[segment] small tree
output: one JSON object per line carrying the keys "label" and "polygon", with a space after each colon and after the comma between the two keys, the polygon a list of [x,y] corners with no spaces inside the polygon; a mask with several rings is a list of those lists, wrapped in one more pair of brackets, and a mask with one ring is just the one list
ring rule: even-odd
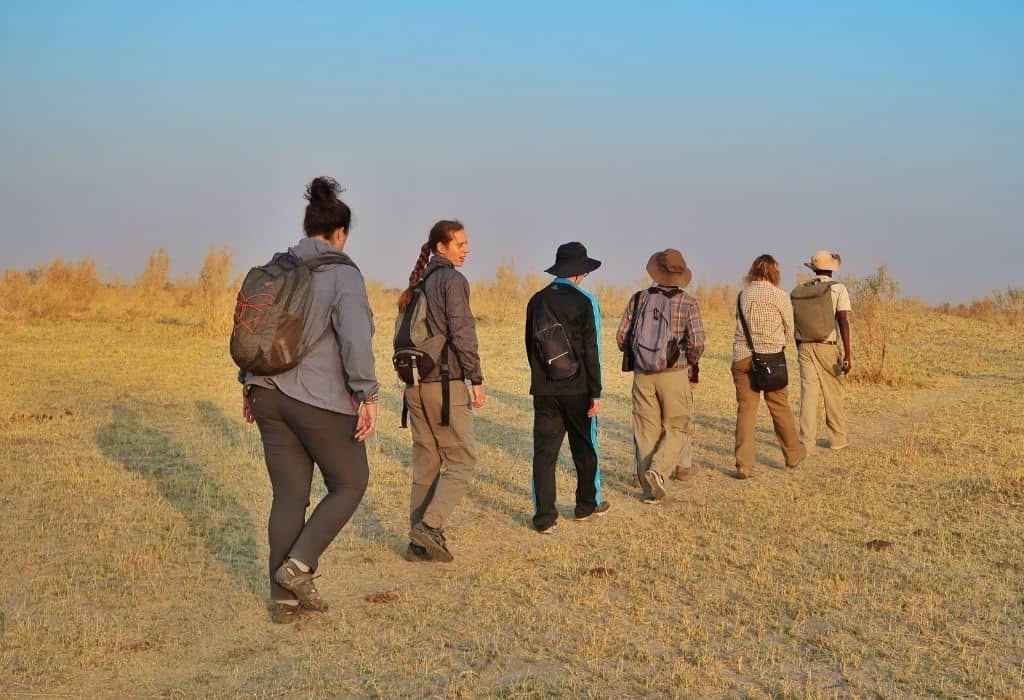
{"label": "small tree", "polygon": [[149,255],[145,269],[136,280],[135,285],[136,289],[148,295],[166,289],[168,285],[168,277],[170,265],[170,258],[165,249],[160,248]]}
{"label": "small tree", "polygon": [[856,356],[862,368],[857,374],[870,381],[887,382],[893,379],[886,374],[886,363],[896,322],[896,304],[899,292],[899,285],[890,275],[886,266],[882,264],[874,274],[861,279],[849,278],[846,282],[852,293],[854,310],[852,317],[855,325],[853,339],[858,349]]}
{"label": "small tree", "polygon": [[202,330],[206,332],[215,333],[229,330],[232,322],[232,308],[233,294],[230,288],[234,267],[233,254],[228,248],[220,249],[212,247],[204,260],[193,295],[194,303],[199,307]]}

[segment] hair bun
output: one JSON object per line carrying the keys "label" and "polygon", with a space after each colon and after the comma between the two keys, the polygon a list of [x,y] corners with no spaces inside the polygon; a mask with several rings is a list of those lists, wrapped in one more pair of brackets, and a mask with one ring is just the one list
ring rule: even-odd
{"label": "hair bun", "polygon": [[305,191],[305,198],[309,201],[311,206],[318,207],[329,206],[338,202],[338,197],[344,190],[337,181],[330,177],[324,176],[316,178],[310,182]]}

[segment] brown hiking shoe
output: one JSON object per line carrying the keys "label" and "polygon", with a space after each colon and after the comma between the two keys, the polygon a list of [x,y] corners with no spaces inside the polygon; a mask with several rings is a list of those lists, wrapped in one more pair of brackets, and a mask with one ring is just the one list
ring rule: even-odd
{"label": "brown hiking shoe", "polygon": [[699,473],[699,467],[696,465],[691,463],[687,468],[680,465],[676,465],[672,478],[676,480],[685,480],[691,478]]}
{"label": "brown hiking shoe", "polygon": [[273,623],[278,624],[289,624],[294,623],[298,620],[301,613],[301,607],[298,603],[292,605],[274,601],[271,601],[270,618]]}
{"label": "brown hiking shoe", "polygon": [[755,473],[751,470],[743,469],[737,467],[734,476],[737,479],[748,479],[753,477]]}
{"label": "brown hiking shoe", "polygon": [[322,612],[328,610],[328,604],[320,595],[313,581],[315,577],[312,572],[303,572],[290,560],[286,560],[274,573],[274,581],[297,597],[301,605],[305,608]]}
{"label": "brown hiking shoe", "polygon": [[443,562],[451,562],[454,558],[446,546],[446,541],[442,530],[429,527],[421,521],[410,530],[409,537],[412,543],[421,546],[434,561]]}

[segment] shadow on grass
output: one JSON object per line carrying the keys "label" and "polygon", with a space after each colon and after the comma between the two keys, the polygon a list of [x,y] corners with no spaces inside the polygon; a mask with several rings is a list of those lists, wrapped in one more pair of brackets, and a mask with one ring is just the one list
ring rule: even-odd
{"label": "shadow on grass", "polygon": [[[361,538],[369,541],[382,543],[400,553],[404,551],[405,540],[387,529],[371,504],[364,498],[356,512],[346,526],[355,528]],[[233,449],[245,443],[246,437],[243,422],[227,417],[216,405],[208,401],[196,401],[196,408],[200,419],[211,427]],[[322,476],[316,475],[311,490],[311,501],[317,501],[327,493],[322,481]],[[261,447],[257,442],[257,448],[262,459]],[[372,478],[373,466],[371,462],[371,480]]]}
{"label": "shadow on grass", "polygon": [[256,528],[247,511],[220,487],[218,483],[203,471],[200,465],[187,457],[181,445],[153,428],[142,423],[136,413],[116,404],[113,408],[113,421],[96,432],[97,443],[104,455],[122,464],[125,469],[147,479],[184,518],[191,533],[198,537],[235,582],[259,599],[267,595],[266,571],[260,561],[258,547],[254,538]]}
{"label": "shadow on grass", "polygon": [[212,401],[202,400],[196,402],[196,408],[200,419],[209,426],[229,445],[234,448],[242,445],[244,437],[242,424],[238,421],[233,420],[226,416]]}

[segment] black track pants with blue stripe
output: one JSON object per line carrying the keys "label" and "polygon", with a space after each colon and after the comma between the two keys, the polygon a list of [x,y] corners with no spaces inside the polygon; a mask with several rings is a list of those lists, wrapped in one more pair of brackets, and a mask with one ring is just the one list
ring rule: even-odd
{"label": "black track pants with blue stripe", "polygon": [[601,486],[598,460],[596,419],[587,416],[591,401],[588,395],[567,396],[534,396],[534,424],[533,491],[535,504],[534,527],[542,529],[555,522],[558,516],[556,508],[556,464],[560,448],[567,432],[578,477],[577,481],[575,515],[581,517],[592,513],[601,499]]}

